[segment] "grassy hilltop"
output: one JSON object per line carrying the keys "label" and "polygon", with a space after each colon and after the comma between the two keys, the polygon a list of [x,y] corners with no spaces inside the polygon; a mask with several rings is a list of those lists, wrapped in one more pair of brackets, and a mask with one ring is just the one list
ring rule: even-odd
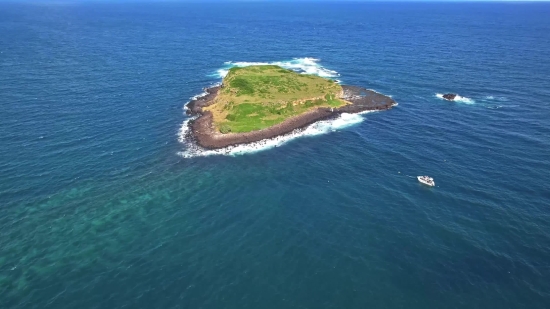
{"label": "grassy hilltop", "polygon": [[233,133],[248,132],[263,129],[282,122],[289,118],[320,107],[339,107],[348,103],[337,98],[342,94],[342,87],[333,81],[318,76],[301,74],[273,65],[262,65],[261,66],[235,67],[231,69],[223,81],[223,86],[212,104],[204,109],[212,112],[215,127],[222,133],[235,132]]}

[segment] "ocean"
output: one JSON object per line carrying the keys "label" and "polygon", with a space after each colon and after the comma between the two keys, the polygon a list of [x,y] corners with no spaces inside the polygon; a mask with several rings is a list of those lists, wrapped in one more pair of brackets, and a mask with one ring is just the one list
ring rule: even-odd
{"label": "ocean", "polygon": [[[0,12],[0,308],[518,308],[550,308],[550,60],[550,3],[220,2],[141,2],[1,2]],[[183,138],[186,128],[185,104],[205,88],[220,82],[228,68],[258,63],[275,63],[302,72],[338,79],[342,84],[359,85],[391,96],[399,105],[388,111],[343,116],[265,143],[214,151],[199,150]],[[419,174],[434,177],[436,187],[425,187],[415,179]],[[460,94],[456,102],[443,101],[441,95],[450,92]]]}

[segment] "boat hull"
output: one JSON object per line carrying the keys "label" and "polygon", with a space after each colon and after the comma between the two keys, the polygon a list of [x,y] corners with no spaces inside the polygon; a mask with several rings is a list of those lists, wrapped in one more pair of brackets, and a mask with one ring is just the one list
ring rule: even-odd
{"label": "boat hull", "polygon": [[435,186],[435,182],[432,180],[430,181],[426,180],[421,176],[417,176],[417,178],[419,182],[428,186],[432,186],[431,187]]}

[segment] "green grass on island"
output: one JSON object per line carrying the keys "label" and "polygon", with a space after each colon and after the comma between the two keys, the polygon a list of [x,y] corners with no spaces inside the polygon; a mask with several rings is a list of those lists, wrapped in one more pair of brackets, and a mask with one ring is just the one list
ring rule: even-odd
{"label": "green grass on island", "polygon": [[260,130],[282,122],[291,117],[296,116],[320,107],[339,107],[349,103],[340,99],[343,89],[335,81],[312,75],[301,74],[273,65],[264,65],[260,66],[233,67],[223,80],[223,85],[213,104],[205,108],[212,112],[215,127],[222,133],[239,133]]}

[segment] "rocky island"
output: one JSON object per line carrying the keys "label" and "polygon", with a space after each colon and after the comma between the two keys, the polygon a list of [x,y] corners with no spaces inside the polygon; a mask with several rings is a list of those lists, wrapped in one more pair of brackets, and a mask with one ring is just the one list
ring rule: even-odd
{"label": "rocky island", "polygon": [[210,150],[240,144],[255,142],[285,134],[304,127],[317,121],[337,116],[342,113],[355,113],[372,110],[386,110],[397,104],[389,97],[361,87],[340,85],[336,81],[313,75],[302,74],[274,65],[259,65],[253,66],[231,68],[220,86],[206,89],[206,95],[188,103],[188,114],[199,117],[190,122],[189,137],[195,140],[199,145]]}

